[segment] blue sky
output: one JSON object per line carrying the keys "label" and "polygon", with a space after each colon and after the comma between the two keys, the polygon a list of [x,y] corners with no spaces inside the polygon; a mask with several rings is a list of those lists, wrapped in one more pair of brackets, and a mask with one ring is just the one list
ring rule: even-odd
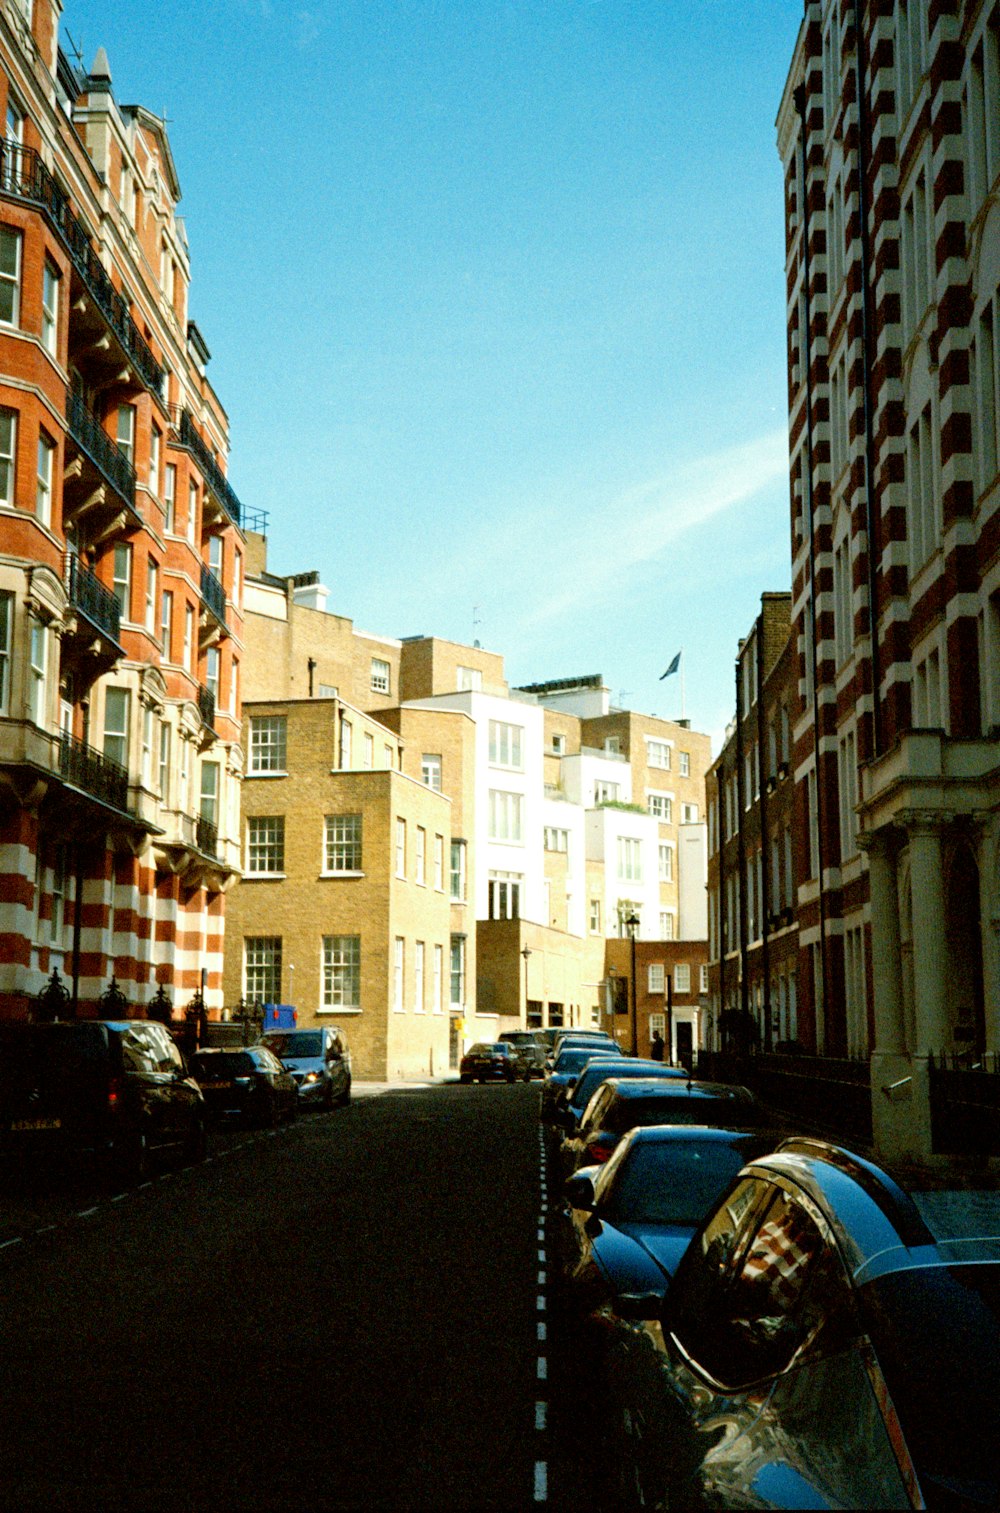
{"label": "blue sky", "polygon": [[683,645],[687,716],[717,736],[732,710],[732,660],[765,591],[789,586],[781,175],[773,125],[802,12],[801,0],[312,0],[161,0],[67,0],[63,25],[89,65],[99,45],[108,50],[117,98],[168,115],[193,260],[192,312],[214,353],[209,372],[232,420],[231,480],[246,505],[270,512],[269,565],[280,573],[319,569],[335,610],[370,632],[474,639],[504,654],[513,683],[599,672],[630,707],[675,718],[680,712],[680,678],[657,679]]}

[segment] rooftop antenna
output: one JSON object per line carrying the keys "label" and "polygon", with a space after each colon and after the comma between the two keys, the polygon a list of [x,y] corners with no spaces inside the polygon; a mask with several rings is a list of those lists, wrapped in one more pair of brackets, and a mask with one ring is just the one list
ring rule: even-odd
{"label": "rooftop antenna", "polygon": [[79,67],[83,68],[82,39],[81,34],[81,44],[77,46],[67,28],[65,34],[70,50],[76,61]]}
{"label": "rooftop antenna", "polygon": [[627,708],[626,701],[631,695],[633,690],[621,689],[619,692],[619,708],[623,709]]}
{"label": "rooftop antenna", "polygon": [[482,624],[482,619],[479,613],[480,606],[474,605],[472,609],[472,623],[473,645],[475,648],[479,648],[481,643],[476,636],[476,630],[478,626]]}

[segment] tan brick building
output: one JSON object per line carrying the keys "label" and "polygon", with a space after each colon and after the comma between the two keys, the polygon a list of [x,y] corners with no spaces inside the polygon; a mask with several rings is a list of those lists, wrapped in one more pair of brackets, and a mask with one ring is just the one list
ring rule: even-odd
{"label": "tan brick building", "polygon": [[228,1005],[241,999],[295,1005],[299,1027],[334,1022],[347,1033],[358,1078],[393,1079],[438,1074],[448,1065],[451,956],[450,843],[452,801],[400,769],[400,745],[390,730],[337,698],[256,702],[246,705],[246,773],[243,789],[244,877],[232,896],[228,923],[225,986]]}

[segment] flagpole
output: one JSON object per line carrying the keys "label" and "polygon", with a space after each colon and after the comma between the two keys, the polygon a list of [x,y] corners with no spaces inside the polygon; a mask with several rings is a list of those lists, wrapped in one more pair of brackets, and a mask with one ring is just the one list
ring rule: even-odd
{"label": "flagpole", "polygon": [[685,716],[685,671],[683,657],[684,649],[682,646],[681,651],[680,669],[681,679],[681,719],[683,723]]}

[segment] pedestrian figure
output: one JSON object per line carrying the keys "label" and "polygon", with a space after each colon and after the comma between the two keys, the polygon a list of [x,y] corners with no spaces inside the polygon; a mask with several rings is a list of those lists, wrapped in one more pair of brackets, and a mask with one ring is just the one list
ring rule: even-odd
{"label": "pedestrian figure", "polygon": [[663,1038],[659,1030],[657,1028],[653,1033],[651,1044],[651,1059],[658,1061],[664,1060],[665,1044]]}

